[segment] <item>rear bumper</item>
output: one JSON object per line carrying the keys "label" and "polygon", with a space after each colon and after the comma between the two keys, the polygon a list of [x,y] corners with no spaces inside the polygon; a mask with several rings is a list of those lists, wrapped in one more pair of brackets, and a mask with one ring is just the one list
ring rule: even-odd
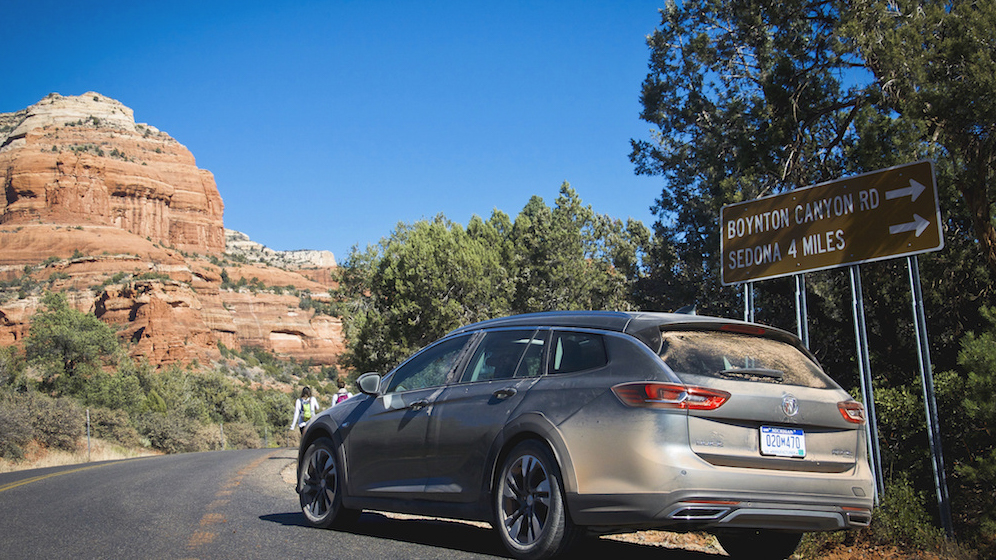
{"label": "rear bumper", "polygon": [[813,505],[806,506],[772,503],[740,503],[718,508],[714,505],[694,502],[676,504],[666,515],[666,519],[707,529],[722,528],[775,529],[807,532],[828,531],[866,527],[871,521],[871,507],[852,506],[844,508],[837,506],[826,507]]}
{"label": "rear bumper", "polygon": [[831,531],[867,527],[871,520],[872,498],[844,500],[837,498],[813,499],[787,499],[783,496],[760,496],[753,494],[749,499],[745,496],[682,492],[677,494],[568,495],[567,500],[572,519],[576,524],[609,531],[624,528],[657,528],[680,531],[738,529],[766,529],[799,532]]}

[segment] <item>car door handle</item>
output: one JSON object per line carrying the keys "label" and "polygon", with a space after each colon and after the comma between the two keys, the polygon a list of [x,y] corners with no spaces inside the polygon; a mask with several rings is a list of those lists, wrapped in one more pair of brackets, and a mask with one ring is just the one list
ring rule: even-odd
{"label": "car door handle", "polygon": [[505,399],[515,395],[518,391],[513,387],[508,387],[495,391],[493,394],[494,397],[500,399]]}
{"label": "car door handle", "polygon": [[410,409],[415,410],[421,410],[429,405],[429,400],[417,400],[419,401],[412,402],[409,406]]}

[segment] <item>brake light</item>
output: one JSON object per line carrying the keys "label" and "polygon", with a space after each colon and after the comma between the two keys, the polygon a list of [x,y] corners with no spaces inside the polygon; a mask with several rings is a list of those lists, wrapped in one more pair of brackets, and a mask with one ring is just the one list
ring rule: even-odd
{"label": "brake light", "polygon": [[617,385],[612,388],[613,393],[625,404],[632,407],[695,410],[713,410],[718,408],[730,398],[730,393],[723,391],[699,387],[691,387],[678,384],[651,382],[633,382]]}
{"label": "brake light", "polygon": [[844,420],[850,423],[861,424],[865,423],[865,411],[863,406],[861,403],[854,401],[844,401],[838,403],[838,408]]}
{"label": "brake light", "polygon": [[765,328],[759,326],[744,324],[725,324],[720,327],[721,332],[722,331],[758,336],[763,336],[766,332]]}

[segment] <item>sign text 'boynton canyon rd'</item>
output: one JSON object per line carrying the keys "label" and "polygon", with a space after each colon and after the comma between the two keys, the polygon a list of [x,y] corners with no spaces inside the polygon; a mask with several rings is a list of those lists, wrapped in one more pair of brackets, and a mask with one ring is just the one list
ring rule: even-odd
{"label": "sign text 'boynton canyon rd'", "polygon": [[933,166],[932,161],[920,161],[723,207],[721,214],[722,279],[725,285],[887,259],[943,249],[943,239]]}

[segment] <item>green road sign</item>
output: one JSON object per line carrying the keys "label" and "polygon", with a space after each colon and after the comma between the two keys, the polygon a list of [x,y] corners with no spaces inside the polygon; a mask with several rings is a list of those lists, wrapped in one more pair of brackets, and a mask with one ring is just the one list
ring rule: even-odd
{"label": "green road sign", "polygon": [[943,249],[943,239],[933,162],[926,160],[798,189],[785,193],[725,206],[721,212],[722,284],[728,285],[911,255]]}

